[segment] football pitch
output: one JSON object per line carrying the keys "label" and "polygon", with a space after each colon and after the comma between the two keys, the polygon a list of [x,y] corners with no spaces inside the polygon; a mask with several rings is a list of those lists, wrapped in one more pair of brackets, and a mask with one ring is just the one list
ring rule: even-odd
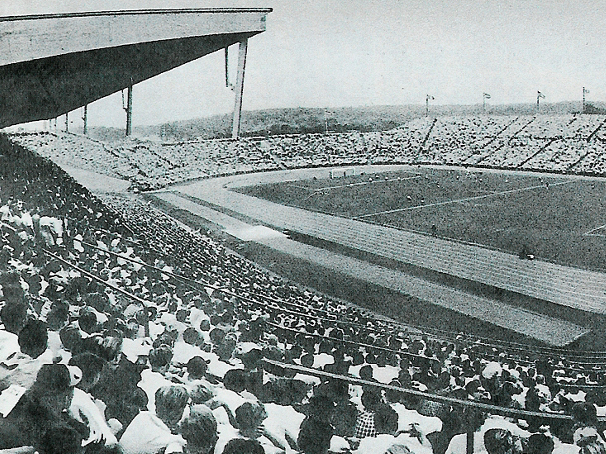
{"label": "football pitch", "polygon": [[238,188],[239,192],[282,204],[349,218],[481,245],[517,254],[524,248],[538,258],[552,262],[600,271],[606,271],[606,180],[515,172],[497,172],[480,170],[446,169],[419,167],[404,171],[321,179],[291,181]]}

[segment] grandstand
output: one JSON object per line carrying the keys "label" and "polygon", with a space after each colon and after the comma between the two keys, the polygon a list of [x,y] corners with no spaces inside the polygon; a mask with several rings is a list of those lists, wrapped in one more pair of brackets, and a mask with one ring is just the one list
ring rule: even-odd
{"label": "grandstand", "polygon": [[[252,375],[260,364],[251,362],[238,345],[257,345],[268,382],[260,388],[252,382],[246,388],[266,405],[268,415],[267,428],[286,424],[274,411],[294,411],[291,429],[297,433],[304,416],[296,411],[300,397],[277,391],[277,385],[349,382],[350,389],[383,389],[385,404],[397,413],[399,436],[387,434],[361,441],[360,447],[400,442],[420,452],[440,452],[440,438],[456,453],[461,445],[457,433],[477,434],[473,445],[482,450],[484,433],[491,427],[503,427],[522,437],[530,437],[537,420],[548,424],[555,442],[563,448],[572,443],[573,405],[577,395],[603,412],[606,363],[603,353],[563,350],[482,337],[468,333],[403,324],[303,288],[266,271],[221,246],[216,240],[184,226],[139,198],[123,193],[103,195],[103,204],[53,164],[22,147],[3,140],[3,154],[11,165],[3,166],[3,194],[12,194],[3,210],[4,269],[14,269],[29,286],[25,297],[32,315],[48,321],[50,333],[59,333],[59,353],[76,355],[82,349],[110,359],[116,353],[70,337],[86,328],[101,345],[118,335],[121,339],[123,356],[152,362],[154,371],[191,387],[187,378],[193,373],[192,355],[206,359],[208,380],[218,380],[213,392],[217,396],[242,392],[232,386],[230,370]],[[119,390],[111,386],[113,377],[103,375],[92,394],[106,403],[106,418],[112,417],[125,426],[154,399],[145,372],[128,381],[129,385]],[[442,429],[446,415],[428,411],[432,406],[464,413],[467,407],[485,414],[474,424],[461,423],[452,433]],[[87,138],[41,134],[10,137],[36,151],[36,141],[65,140],[83,144]],[[49,228],[37,230],[36,224],[28,224],[28,213],[63,219],[64,230]],[[355,440],[355,430],[335,417],[333,443]],[[435,437],[412,438],[406,433],[412,420],[435,433]],[[515,390],[515,386],[526,395],[531,389],[549,393],[534,407]],[[157,369],[160,353],[170,351],[169,369]],[[279,182],[289,171],[264,173],[267,178]],[[141,344],[147,325],[155,346]],[[145,389],[146,399],[138,403],[126,395],[138,396],[138,390]],[[561,336],[574,326],[563,323],[558,330]],[[522,421],[521,427],[503,420],[503,416]],[[514,386],[514,392],[506,398],[500,390]],[[228,222],[230,217],[224,213],[216,222]],[[69,314],[60,311],[64,301],[70,308]],[[242,176],[247,184],[259,176]],[[321,142],[321,136],[300,140]],[[208,179],[216,185],[224,184],[221,179]],[[315,169],[302,170],[309,178]],[[56,187],[58,192],[46,192],[46,188]],[[5,306],[14,302],[5,295]],[[29,252],[30,243],[40,247]],[[237,166],[224,173],[237,173]],[[326,385],[315,385],[316,393]],[[88,147],[78,145],[81,154]],[[169,338],[173,329],[177,338]]]}

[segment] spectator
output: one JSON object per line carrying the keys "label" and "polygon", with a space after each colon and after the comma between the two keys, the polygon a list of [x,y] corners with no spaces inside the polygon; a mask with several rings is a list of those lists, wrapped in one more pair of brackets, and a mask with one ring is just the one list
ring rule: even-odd
{"label": "spectator", "polygon": [[175,386],[173,387],[164,387],[157,390],[156,395],[156,414],[146,411],[142,411],[133,419],[120,438],[120,444],[125,454],[155,454],[162,450],[167,454],[178,452],[182,452],[185,441],[183,437],[173,432],[182,416],[187,403],[187,392],[181,387]]}
{"label": "spectator", "polygon": [[43,436],[51,429],[67,430],[71,428],[77,430],[83,438],[87,435],[85,427],[68,417],[66,411],[70,406],[73,395],[73,387],[72,378],[67,366],[56,364],[45,364],[41,368],[31,389],[26,392],[17,403],[8,416],[0,420],[0,449],[7,449],[28,446],[40,447],[45,442]]}
{"label": "spectator", "polygon": [[375,425],[375,414],[381,402],[381,398],[380,393],[375,390],[368,389],[363,392],[361,400],[363,408],[364,409],[359,411],[356,422],[355,433],[355,437],[359,439],[370,437],[376,437],[377,433]]}
{"label": "spectator", "polygon": [[522,454],[521,446],[509,431],[504,429],[489,429],[484,435],[484,444],[488,454]]}
{"label": "spectator", "polygon": [[552,438],[544,434],[532,434],[528,439],[526,445],[525,454],[552,454],[554,447],[554,442]]}
{"label": "spectator", "polygon": [[207,454],[213,452],[218,439],[217,432],[217,422],[211,410],[204,405],[195,405],[190,408],[190,414],[184,419],[180,425],[180,433],[187,443],[185,450],[186,454]]}
{"label": "spectator", "polygon": [[330,443],[334,433],[334,428],[330,423],[334,409],[334,404],[329,398],[322,396],[313,396],[310,399],[306,417],[301,424],[297,440],[297,444],[300,450],[305,454],[326,454],[330,447]]}
{"label": "spectator", "polygon": [[264,454],[264,450],[263,447],[259,441],[252,439],[243,439],[237,438],[229,441],[223,450],[223,454]]}

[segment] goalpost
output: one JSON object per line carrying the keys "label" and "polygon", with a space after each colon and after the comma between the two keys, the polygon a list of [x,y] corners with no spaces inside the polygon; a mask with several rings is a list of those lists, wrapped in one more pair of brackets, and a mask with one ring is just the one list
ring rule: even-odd
{"label": "goalpost", "polygon": [[354,176],[356,175],[356,171],[355,167],[350,167],[346,168],[330,169],[330,178],[332,179],[340,177]]}

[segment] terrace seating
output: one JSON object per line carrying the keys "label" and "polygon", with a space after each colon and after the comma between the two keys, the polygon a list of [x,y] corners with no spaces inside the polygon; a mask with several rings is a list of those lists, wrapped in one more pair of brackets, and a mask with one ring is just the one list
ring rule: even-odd
{"label": "terrace seating", "polygon": [[[85,400],[88,393],[106,404],[106,414],[88,422],[87,434],[69,433],[93,441],[94,449],[112,449],[138,415],[149,412],[159,426],[180,433],[179,443],[197,443],[188,429],[199,419],[215,422],[215,434],[226,445],[230,437],[254,437],[230,417],[242,403],[263,401],[269,418],[261,426],[288,452],[293,452],[286,431],[298,438],[311,423],[334,427],[333,443],[344,443],[353,433],[336,418],[317,422],[314,410],[321,397],[329,407],[369,404],[358,379],[398,385],[412,394],[385,393],[379,396],[379,406],[364,410],[381,414],[386,405],[398,414],[398,430],[411,431],[408,421],[418,421],[418,436],[397,433],[374,420],[380,433],[373,443],[404,444],[414,452],[442,452],[431,432],[447,439],[468,428],[460,424],[448,435],[445,424],[466,414],[460,407],[433,406],[414,392],[494,405],[496,414],[510,408],[539,410],[548,415],[573,415],[573,402],[595,404],[600,415],[606,415],[606,353],[586,354],[510,344],[380,320],[367,312],[296,287],[289,282],[264,271],[199,232],[188,231],[152,207],[136,200],[111,196],[102,202],[84,190],[53,164],[2,140],[3,154],[9,157],[0,172],[1,231],[0,278],[3,291],[0,307],[3,340],[23,330],[18,309],[25,302],[23,317],[47,323],[49,357],[61,355],[60,364],[78,365],[82,373],[78,395]],[[277,164],[253,139],[239,146],[229,141],[166,147],[147,144],[113,150],[109,155],[118,159],[140,152],[156,158],[129,160],[129,170],[160,161],[162,168],[146,170],[140,182],[165,172],[171,182],[205,171],[204,175],[276,168]],[[391,151],[390,159],[413,162],[429,129],[427,120],[419,120],[404,131],[370,135],[358,134],[269,139],[269,150],[283,162],[352,163],[363,153],[373,162],[383,154],[373,154],[379,146]],[[603,172],[601,142],[591,142],[575,155],[581,160],[558,158],[566,140],[560,138],[540,152],[546,139],[520,135],[507,140],[535,155],[522,165],[575,162],[579,172]],[[206,411],[192,405],[189,417],[173,428],[162,411],[165,393],[178,397],[181,388],[165,390],[176,384],[184,386],[193,401],[207,405]],[[475,424],[482,436],[491,427],[500,427],[528,437],[537,427],[533,418],[516,418],[517,424],[492,416]],[[63,138],[45,134],[18,138],[34,149],[42,139],[59,160]],[[475,135],[489,137],[508,125],[492,120],[486,124],[461,120]],[[554,423],[548,433],[562,449],[572,449],[572,429]],[[504,152],[486,157],[487,165],[519,166],[521,161]],[[38,448],[58,437],[53,425],[27,441]],[[171,159],[195,151],[207,153],[192,169],[183,169],[185,161]],[[264,371],[251,352],[289,366],[304,367],[297,372],[269,362]],[[537,126],[533,136],[559,131],[567,121],[558,121],[553,125]],[[582,128],[574,121],[563,135],[587,134],[595,124]],[[299,391],[287,402],[272,387],[288,386]],[[36,215],[49,218],[48,236],[35,226]],[[0,419],[0,431],[20,420],[13,416]],[[370,441],[363,439],[353,452],[365,452]],[[81,149],[86,163],[85,148],[77,137],[69,145]],[[3,374],[5,384],[14,384],[16,374]],[[24,401],[36,397],[37,387],[27,390]],[[268,451],[275,448],[267,437],[259,439]],[[29,359],[22,355],[15,364],[20,371]],[[305,401],[305,391],[312,385],[314,399]],[[95,366],[102,364],[99,382],[95,384]],[[338,373],[342,381],[327,378],[323,373]],[[1,438],[0,449],[9,447],[10,438]],[[448,452],[459,453],[455,437]],[[106,169],[124,176],[112,162]],[[138,300],[149,302],[150,309],[142,310]],[[10,355],[1,350],[0,359],[5,362]],[[311,146],[321,153],[306,155]],[[144,333],[148,317],[151,335]],[[83,428],[70,419],[69,427]],[[489,407],[477,407],[489,415]]]}
{"label": "terrace seating", "polygon": [[106,144],[71,134],[53,133],[21,134],[13,136],[13,140],[60,164],[75,165],[128,179],[141,188],[156,188],[181,181],[229,174],[314,166],[358,165],[370,163],[417,163],[463,165],[578,173],[600,175],[604,173],[603,125],[606,120],[603,116],[587,115],[567,116],[518,116],[446,117],[435,119],[424,118],[413,120],[391,131],[367,133],[343,133],[272,136],[265,138],[245,138],[236,142],[227,139],[197,140],[181,143],[163,144],[135,139],[127,139],[110,144]]}

